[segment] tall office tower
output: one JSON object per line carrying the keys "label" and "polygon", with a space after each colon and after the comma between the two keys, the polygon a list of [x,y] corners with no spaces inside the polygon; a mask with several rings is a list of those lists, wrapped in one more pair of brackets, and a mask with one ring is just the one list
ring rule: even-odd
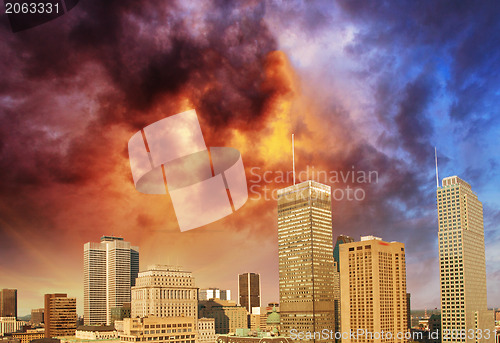
{"label": "tall office tower", "polygon": [[182,270],[178,267],[162,265],[151,265],[145,272],[140,272],[136,282],[136,286],[132,287],[131,318],[152,316],[161,317],[189,317],[198,318],[198,312],[197,290],[194,278],[191,272]]}
{"label": "tall office tower", "polygon": [[239,301],[240,305],[245,307],[250,314],[253,307],[260,307],[261,305],[260,294],[261,292],[260,275],[256,273],[246,273],[238,275],[238,283]]}
{"label": "tall office tower", "polygon": [[48,338],[64,336],[75,336],[77,318],[76,307],[76,298],[68,298],[66,294],[45,294],[44,298],[45,304],[44,313],[45,333],[45,337]]}
{"label": "tall office tower", "polygon": [[[334,272],[332,226],[331,201],[331,187],[317,182],[307,181],[302,183],[278,190],[278,236],[279,268],[280,311],[282,333],[286,336],[290,336],[290,330],[309,332],[320,332],[324,329],[331,331],[334,326]],[[305,343],[320,340],[316,339],[304,340]]]}
{"label": "tall office tower", "polygon": [[340,256],[339,258],[340,245],[345,243],[354,242],[354,238],[346,235],[339,235],[337,238],[336,243],[333,250],[334,264],[334,302],[335,324],[335,332],[339,332],[341,327],[341,307],[340,303],[341,299],[340,284]]}
{"label": "tall office tower", "polygon": [[218,288],[209,288],[207,289],[199,289],[198,292],[198,300],[220,299],[221,300],[231,300],[231,291],[229,290],[221,290]]}
{"label": "tall office tower", "polygon": [[[404,244],[397,242],[387,243],[376,237],[368,236],[361,238],[360,242],[345,243],[340,245],[341,305],[341,333],[352,332],[360,333],[354,336],[342,337],[342,343],[361,342],[408,342],[404,335],[408,331],[407,327],[406,270]],[[382,332],[386,333],[390,332],[391,336],[381,336]],[[358,330],[364,330],[365,334],[361,334]]]}
{"label": "tall office tower", "polygon": [[[439,224],[439,247],[440,269],[441,299],[441,314],[443,338],[442,342],[476,342],[476,336],[468,334],[480,329],[483,336],[480,342],[493,342],[493,333],[488,340],[483,334],[488,330],[494,332],[494,322],[492,312],[487,310],[487,297],[483,216],[482,204],[472,190],[469,184],[456,176],[442,179],[442,187],[437,188],[437,201]],[[448,332],[466,332],[465,337],[457,337],[457,335],[444,335]]]}
{"label": "tall office tower", "polygon": [[100,243],[89,242],[84,245],[84,319],[85,325],[111,325],[111,309],[115,307],[119,307],[131,301],[131,287],[135,285],[135,280],[137,277],[139,269],[139,248],[131,245],[131,243],[125,241],[121,238],[109,236],[103,236]]}
{"label": "tall office tower", "polygon": [[0,317],[13,317],[17,318],[17,289],[2,289],[0,292]]}

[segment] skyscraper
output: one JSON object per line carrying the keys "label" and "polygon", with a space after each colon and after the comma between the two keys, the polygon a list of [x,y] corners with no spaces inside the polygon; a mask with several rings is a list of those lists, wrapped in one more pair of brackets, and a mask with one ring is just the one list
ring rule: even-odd
{"label": "skyscraper", "polygon": [[75,336],[77,318],[76,307],[76,298],[68,298],[66,294],[45,294],[44,299],[45,304],[44,313],[45,333],[45,337],[48,338],[64,336]]}
{"label": "skyscraper", "polygon": [[[330,332],[334,327],[334,271],[331,202],[331,187],[314,181],[307,181],[302,183],[278,190],[278,230],[279,274],[281,328],[284,335],[290,336],[290,330],[295,330],[314,333],[326,329]],[[304,343],[318,341],[318,339],[305,339]]]}
{"label": "skyscraper", "polygon": [[85,325],[90,325],[111,324],[111,308],[118,307],[131,301],[131,287],[135,285],[135,279],[137,278],[139,267],[139,247],[131,246],[130,242],[126,242],[121,238],[109,236],[103,236],[100,243],[89,242],[84,245],[84,319]]}
{"label": "skyscraper", "polygon": [[0,317],[13,317],[17,318],[17,289],[2,289],[0,292]]}
{"label": "skyscraper", "polygon": [[238,283],[239,301],[240,305],[245,307],[250,314],[253,307],[260,307],[261,305],[260,295],[261,289],[260,279],[260,275],[255,273],[246,273],[238,275]]}
{"label": "skyscraper", "polygon": [[132,289],[131,318],[153,316],[160,317],[180,317],[178,316],[197,318],[198,314],[197,290],[194,278],[191,272],[182,270],[178,267],[163,265],[153,265],[148,267],[147,271],[140,272],[135,285]]}
{"label": "skyscraper", "polygon": [[[456,176],[442,179],[442,187],[437,187],[437,202],[439,226],[439,249],[440,267],[442,338],[442,342],[476,342],[477,338],[482,342],[494,342],[494,321],[492,311],[487,311],[487,297],[485,255],[484,232],[482,203],[478,200],[478,196],[473,192],[469,184]],[[486,337],[487,329],[491,334]],[[452,336],[451,332],[460,333]]]}
{"label": "skyscraper", "polygon": [[[341,333],[358,332],[363,329],[367,334],[342,337],[342,343],[361,342],[406,342],[405,334],[407,330],[407,310],[406,269],[404,244],[397,242],[387,243],[376,237],[367,236],[361,238],[361,242],[353,242],[341,244],[339,249],[340,255],[341,297]],[[392,335],[380,337],[381,333],[389,333]]]}

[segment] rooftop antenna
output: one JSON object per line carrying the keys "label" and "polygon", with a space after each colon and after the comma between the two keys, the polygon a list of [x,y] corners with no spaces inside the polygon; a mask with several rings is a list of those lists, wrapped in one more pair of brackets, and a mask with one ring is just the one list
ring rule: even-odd
{"label": "rooftop antenna", "polygon": [[295,166],[294,149],[294,134],[292,134],[292,154],[293,170],[293,185],[295,185]]}
{"label": "rooftop antenna", "polygon": [[435,156],[436,172],[436,185],[438,189],[439,187],[438,169],[437,154],[437,150],[435,146]]}

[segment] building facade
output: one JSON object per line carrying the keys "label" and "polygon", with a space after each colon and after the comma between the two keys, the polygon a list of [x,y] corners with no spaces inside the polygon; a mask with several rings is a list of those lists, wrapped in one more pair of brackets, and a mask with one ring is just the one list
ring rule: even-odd
{"label": "building facade", "polygon": [[[334,271],[331,204],[331,188],[318,182],[307,181],[302,183],[278,190],[278,223],[279,279],[281,324],[282,334],[289,337],[292,330],[308,332],[320,332],[325,329],[331,331],[334,327],[335,320],[334,311]],[[320,341],[319,338],[305,339],[305,343],[309,342]],[[333,341],[329,339],[323,341]]]}
{"label": "building facade", "polygon": [[42,308],[38,308],[40,309],[32,309],[31,312],[31,323],[35,324],[36,325],[40,324],[44,322],[44,309]]}
{"label": "building facade", "polygon": [[18,331],[26,322],[22,321],[18,321],[15,317],[0,317],[0,336],[4,336],[11,333]]}
{"label": "building facade", "polygon": [[199,289],[198,294],[198,300],[220,299],[221,300],[231,300],[231,291],[229,290],[222,290],[218,288],[209,288],[207,289]]}
{"label": "building facade", "polygon": [[75,336],[77,318],[76,307],[76,298],[68,298],[66,294],[45,294],[44,298],[45,302],[44,314],[45,332],[45,337],[50,338],[62,336]]}
{"label": "building facade", "polygon": [[[369,236],[361,238],[360,242],[343,243],[340,247],[341,304],[341,333],[358,332],[363,329],[366,334],[342,337],[342,343],[389,342],[407,342],[405,335],[408,331],[407,324],[407,302],[405,250],[403,243],[395,242],[387,243],[376,237]],[[381,333],[387,333],[384,337]]]}
{"label": "building facade", "polygon": [[34,340],[39,339],[43,339],[45,336],[45,332],[43,328],[40,329],[28,330],[25,332],[20,332],[12,333],[12,338],[17,339],[22,343],[29,343]]}
{"label": "building facade", "polygon": [[125,303],[121,306],[111,308],[111,324],[113,325],[115,321],[119,320],[123,320],[125,318],[131,318],[131,303]]}
{"label": "building facade", "polygon": [[17,318],[17,289],[2,289],[0,292],[0,317],[13,317]]}
{"label": "building facade", "polygon": [[215,343],[216,339],[215,326],[215,319],[213,318],[199,318],[197,322],[198,332],[198,342],[201,343]]}
{"label": "building facade", "polygon": [[75,339],[88,340],[113,340],[118,339],[118,333],[115,329],[113,325],[109,326],[102,325],[104,326],[81,326],[77,327],[75,335]]}
{"label": "building facade", "polygon": [[253,336],[245,335],[247,336],[241,335],[218,335],[216,343],[292,343],[296,341],[289,337],[279,336],[273,336],[267,335],[265,336],[261,335]]}
{"label": "building facade", "polygon": [[245,307],[250,314],[253,307],[259,307],[260,309],[261,303],[260,295],[261,291],[260,275],[256,273],[243,273],[238,276],[238,290],[239,294],[238,297],[240,305]]}
{"label": "building facade", "polygon": [[200,317],[210,318],[214,318],[215,322],[215,332],[218,334],[224,334],[235,333],[237,329],[248,328],[247,319],[247,310],[242,306],[238,306],[235,302],[216,299],[211,299],[211,300],[199,302],[199,313]]}
{"label": "building facade", "polygon": [[123,322],[124,330],[120,335],[120,341],[124,343],[146,341],[152,341],[156,343],[197,343],[197,330],[196,323],[194,318],[182,317],[159,318],[157,317],[147,317],[145,318],[125,318]]}
{"label": "building facade", "polygon": [[122,306],[123,304],[131,301],[131,297],[130,290],[135,284],[139,269],[139,249],[119,237],[103,236],[99,243],[89,242],[84,245],[84,317],[85,325],[111,325],[111,308]]}
{"label": "building facade", "polygon": [[182,270],[178,267],[163,265],[149,266],[148,270],[140,273],[137,279],[136,286],[132,287],[131,318],[152,316],[161,317],[176,317],[181,316],[194,318],[198,318],[198,310],[197,291],[194,278],[191,272]]}
{"label": "building facade", "polygon": [[[439,226],[439,247],[441,298],[441,325],[443,342],[458,342],[463,343],[476,342],[478,338],[475,334],[469,335],[470,332],[481,334],[481,342],[494,342],[494,321],[492,311],[487,311],[487,300],[483,208],[481,203],[469,184],[456,176],[442,179],[442,187],[437,188],[437,203]],[[492,332],[488,338],[484,334],[488,332]],[[461,332],[467,332],[464,336]]]}

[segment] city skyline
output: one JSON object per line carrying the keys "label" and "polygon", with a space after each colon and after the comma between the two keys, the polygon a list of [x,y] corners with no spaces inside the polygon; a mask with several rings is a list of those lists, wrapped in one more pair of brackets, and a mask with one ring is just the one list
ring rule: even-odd
{"label": "city skyline", "polygon": [[[2,87],[0,87],[0,288],[18,289],[18,314],[22,316],[43,305],[43,294],[61,292],[77,298],[78,313],[83,313],[83,244],[104,235],[117,235],[141,247],[141,271],[151,264],[180,265],[194,273],[198,287],[229,289],[237,295],[237,275],[250,271],[261,274],[263,303],[278,301],[278,258],[274,196],[277,190],[294,184],[289,180],[278,180],[280,174],[289,175],[292,169],[291,134],[295,135],[295,168],[302,181],[306,170],[336,172],[340,178],[331,183],[334,235],[374,235],[406,244],[408,290],[414,308],[439,308],[439,251],[436,236],[437,220],[433,147],[437,147],[440,175],[457,175],[470,184],[483,203],[488,285],[500,284],[500,156],[497,148],[500,129],[500,118],[497,114],[500,60],[495,33],[499,30],[500,4],[427,2],[419,4],[396,2],[379,7],[367,2],[336,1],[223,3],[201,2],[147,3],[139,7],[126,0],[105,5],[83,1],[66,15],[24,32],[12,33],[5,15],[0,17]],[[180,232],[170,197],[141,195],[134,187],[126,144],[137,131],[166,117],[195,108],[206,145],[232,147],[241,152],[248,183],[249,199],[241,209],[224,219],[188,232]],[[488,305],[500,307],[500,288],[488,286]],[[378,175],[371,180],[343,178],[348,172]],[[349,186],[358,199],[347,199]]]}

